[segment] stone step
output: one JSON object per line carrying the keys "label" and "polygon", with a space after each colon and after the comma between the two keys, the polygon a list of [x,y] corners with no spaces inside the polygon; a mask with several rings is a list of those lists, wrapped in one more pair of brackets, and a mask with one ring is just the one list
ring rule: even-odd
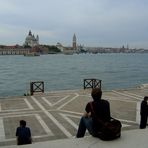
{"label": "stone step", "polygon": [[121,138],[111,141],[103,141],[97,138],[95,138],[91,136],[86,137],[77,139],[77,138],[64,139],[60,140],[48,141],[44,142],[40,142],[28,145],[18,146],[13,145],[11,146],[5,146],[5,148],[42,148],[147,148],[148,146],[148,139],[147,141],[148,135],[148,129],[136,129],[138,130],[134,130],[124,131],[122,133]]}

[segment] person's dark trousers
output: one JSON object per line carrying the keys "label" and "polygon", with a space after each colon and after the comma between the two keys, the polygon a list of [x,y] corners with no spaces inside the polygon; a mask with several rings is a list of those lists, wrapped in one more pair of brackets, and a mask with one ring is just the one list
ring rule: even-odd
{"label": "person's dark trousers", "polygon": [[140,128],[141,129],[142,129],[146,128],[147,122],[147,115],[141,115]]}
{"label": "person's dark trousers", "polygon": [[93,129],[93,123],[92,118],[82,117],[81,117],[78,129],[76,136],[78,138],[84,137],[86,130],[87,129],[91,135],[95,136],[95,131]]}

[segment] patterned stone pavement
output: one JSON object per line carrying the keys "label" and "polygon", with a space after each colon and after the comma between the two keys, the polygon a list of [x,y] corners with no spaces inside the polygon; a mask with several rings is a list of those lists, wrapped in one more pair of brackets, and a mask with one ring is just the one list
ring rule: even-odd
{"label": "patterned stone pavement", "polygon": [[[19,124],[19,120],[23,119],[27,121],[27,125],[31,128],[33,139],[34,142],[45,141],[50,140],[67,138],[74,137],[76,133],[78,126],[79,120],[81,116],[84,111],[85,106],[88,101],[91,101],[90,90],[72,90],[70,91],[58,91],[41,94],[35,95],[33,96],[15,97],[0,98],[0,146],[8,145],[12,145],[16,144],[16,140],[15,133],[16,128]],[[136,89],[109,91],[103,92],[102,98],[106,99],[110,102],[111,112],[112,116],[121,120],[123,126],[121,130],[130,130],[135,129],[139,127],[139,115],[140,103],[144,96],[148,94],[148,88],[138,88]]]}

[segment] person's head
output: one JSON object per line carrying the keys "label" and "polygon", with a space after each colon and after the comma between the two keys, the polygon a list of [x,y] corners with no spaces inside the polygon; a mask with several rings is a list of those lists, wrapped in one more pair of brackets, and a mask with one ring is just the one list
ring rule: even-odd
{"label": "person's head", "polygon": [[144,99],[144,101],[148,101],[148,96],[145,96]]}
{"label": "person's head", "polygon": [[26,125],[26,121],[22,120],[20,120],[20,125],[21,127],[25,127]]}
{"label": "person's head", "polygon": [[92,97],[94,101],[100,100],[102,96],[102,92],[100,88],[93,88],[91,94]]}

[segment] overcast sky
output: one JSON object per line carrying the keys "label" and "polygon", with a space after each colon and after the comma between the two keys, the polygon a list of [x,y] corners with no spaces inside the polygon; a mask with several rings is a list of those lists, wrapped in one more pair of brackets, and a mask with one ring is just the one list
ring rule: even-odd
{"label": "overcast sky", "polygon": [[25,38],[28,34],[30,29],[35,36],[38,34],[40,39],[40,44],[50,44],[54,45],[58,42],[62,43],[63,45],[68,46],[72,44],[72,37],[75,32],[78,44],[83,44],[86,46],[105,46],[119,47],[128,45],[133,48],[138,47],[148,48],[148,0],[0,0],[0,44],[8,44],[6,45],[18,44],[23,45]]}

